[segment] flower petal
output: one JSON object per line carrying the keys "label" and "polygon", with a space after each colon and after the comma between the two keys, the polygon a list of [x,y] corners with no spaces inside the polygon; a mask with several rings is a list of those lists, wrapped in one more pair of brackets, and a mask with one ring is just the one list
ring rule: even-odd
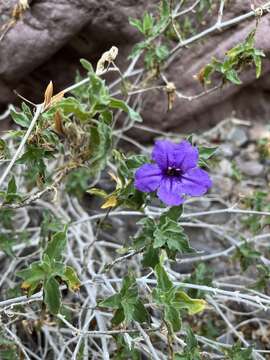
{"label": "flower petal", "polygon": [[200,196],[206,193],[208,189],[212,186],[212,182],[207,172],[197,167],[197,168],[190,169],[182,176],[181,180],[182,188],[182,192],[191,196]]}
{"label": "flower petal", "polygon": [[157,194],[160,200],[166,204],[167,205],[172,206],[176,206],[181,204],[185,201],[184,200],[181,195],[182,191],[181,183],[176,179],[172,177],[166,177],[164,176],[162,180],[159,188]]}
{"label": "flower petal", "polygon": [[158,165],[154,164],[145,164],[138,168],[135,174],[135,188],[143,192],[151,192],[156,190],[159,186],[161,182],[162,178],[162,172]]}
{"label": "flower petal", "polygon": [[184,140],[179,144],[177,144],[174,150],[175,167],[180,169],[184,172],[188,170],[189,169],[196,167],[199,157],[199,153],[197,148],[192,146],[188,141]]}
{"label": "flower petal", "polygon": [[192,146],[189,142],[185,140],[177,144],[167,140],[156,141],[153,151],[152,155],[152,159],[158,164],[161,169],[166,170],[170,167],[180,169],[184,172],[191,168],[196,167],[198,160],[199,156],[198,149]]}
{"label": "flower petal", "polygon": [[152,154],[152,158],[158,165],[161,169],[166,170],[174,165],[174,153],[176,145],[172,142],[167,140],[159,140],[155,142],[155,145]]}

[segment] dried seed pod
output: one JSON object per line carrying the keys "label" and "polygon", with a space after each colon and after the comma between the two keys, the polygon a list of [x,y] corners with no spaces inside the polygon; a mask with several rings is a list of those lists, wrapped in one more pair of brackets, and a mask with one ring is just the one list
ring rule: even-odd
{"label": "dried seed pod", "polygon": [[175,83],[170,82],[166,85],[166,89],[168,100],[168,107],[167,111],[170,111],[172,109],[174,101],[175,101],[176,93],[176,88],[174,84]]}
{"label": "dried seed pod", "polygon": [[114,46],[112,46],[110,50],[105,52],[101,57],[97,64],[96,70],[96,74],[99,75],[101,75],[105,70],[105,66],[107,63],[107,67],[115,60],[118,54],[118,48]]}

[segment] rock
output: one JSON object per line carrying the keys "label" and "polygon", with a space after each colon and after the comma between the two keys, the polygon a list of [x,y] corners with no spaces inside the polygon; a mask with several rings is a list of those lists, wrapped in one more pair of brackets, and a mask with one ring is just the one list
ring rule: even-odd
{"label": "rock", "polygon": [[[50,79],[54,81],[56,91],[68,85],[73,81],[76,70],[79,66],[79,58],[84,57],[95,63],[102,53],[113,45],[119,46],[118,64],[123,71],[128,64],[126,57],[132,47],[140,37],[137,31],[128,24],[128,17],[140,17],[146,9],[153,9],[157,4],[157,0],[87,0],[64,0],[52,2],[49,0],[29,1],[30,7],[17,22],[5,35],[0,43],[0,109],[17,99],[14,94],[13,89],[17,90],[32,101],[37,102],[42,100],[44,90]],[[173,110],[167,113],[167,95],[161,92],[148,92],[143,99],[143,115],[145,123],[154,128],[165,130],[173,130],[189,131],[207,128],[235,112],[235,116],[246,119],[261,120],[270,118],[269,94],[270,84],[269,78],[270,62],[265,60],[261,79],[256,81],[254,68],[242,74],[243,85],[239,86],[227,84],[221,89],[191,102],[183,99],[176,99]],[[172,64],[165,72],[166,78],[174,83],[179,92],[188,95],[193,95],[203,92],[203,87],[193,78],[214,56],[222,59],[226,51],[244,39],[255,26],[255,19],[250,19],[245,22],[207,37],[203,43],[196,43],[175,56]],[[270,43],[265,35],[270,32],[269,14],[260,19],[256,36],[256,46],[268,54],[270,50]],[[224,10],[224,19],[230,19],[250,11],[250,1],[235,0]],[[12,8],[17,1],[9,0],[0,3],[0,25],[8,21]],[[210,19],[208,27],[216,21],[216,12]],[[133,134],[143,139],[145,133],[141,131]],[[145,138],[153,137],[155,134],[148,133]],[[185,6],[190,4],[186,1]]]}
{"label": "rock", "polygon": [[238,159],[237,161],[237,165],[239,169],[244,175],[251,176],[253,177],[262,175],[264,169],[263,165],[256,161],[245,161]]}
{"label": "rock", "polygon": [[234,154],[235,150],[233,147],[233,145],[229,143],[223,143],[225,144],[221,144],[218,148],[217,153],[220,157],[232,158]]}
{"label": "rock", "polygon": [[240,147],[246,143],[248,139],[246,132],[243,128],[237,127],[235,127],[231,129],[227,135],[227,137],[228,141],[233,143],[236,147]]}
{"label": "rock", "polygon": [[255,125],[250,128],[249,132],[249,136],[250,140],[254,141],[258,142],[257,141],[262,139],[265,138],[269,138],[270,140],[270,131],[266,128],[264,124],[260,123],[256,123]]}
{"label": "rock", "polygon": [[251,144],[246,148],[241,151],[241,156],[243,160],[247,160],[258,161],[260,157],[259,153],[255,144]]}
{"label": "rock", "polygon": [[231,177],[233,173],[232,165],[231,161],[228,160],[224,158],[220,161],[219,166],[218,173],[226,176]]}
{"label": "rock", "polygon": [[222,198],[226,198],[230,196],[233,186],[233,181],[229,178],[222,175],[215,175],[213,178],[213,187],[211,192],[214,194],[221,194]]}

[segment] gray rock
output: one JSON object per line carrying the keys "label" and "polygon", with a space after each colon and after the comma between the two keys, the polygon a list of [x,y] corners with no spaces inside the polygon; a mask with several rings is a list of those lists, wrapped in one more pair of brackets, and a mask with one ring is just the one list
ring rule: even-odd
{"label": "gray rock", "polygon": [[228,160],[224,158],[224,159],[221,160],[219,164],[219,170],[218,172],[219,174],[231,177],[233,172],[232,165],[231,161]]}
{"label": "gray rock", "polygon": [[235,146],[240,147],[246,143],[248,139],[246,132],[243,128],[238,127],[234,127],[229,132],[227,136],[228,141],[233,143]]}
{"label": "gray rock", "polygon": [[234,154],[235,150],[233,147],[233,145],[229,143],[223,143],[225,144],[221,144],[218,148],[218,155],[222,156],[220,157],[232,158]]}
{"label": "gray rock", "polygon": [[249,144],[247,148],[242,150],[241,152],[241,156],[243,160],[247,160],[258,161],[260,157],[259,152],[258,154],[257,148],[255,144]]}
{"label": "gray rock", "polygon": [[238,159],[237,161],[237,165],[240,171],[244,174],[248,176],[252,176],[253,177],[262,175],[264,168],[264,166],[258,162],[256,161],[245,161]]}

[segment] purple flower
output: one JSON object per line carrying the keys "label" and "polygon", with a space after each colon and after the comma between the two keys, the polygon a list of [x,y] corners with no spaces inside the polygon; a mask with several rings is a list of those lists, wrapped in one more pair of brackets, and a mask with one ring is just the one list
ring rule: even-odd
{"label": "purple flower", "polygon": [[143,192],[152,192],[157,190],[157,195],[161,201],[170,206],[176,206],[182,204],[185,200],[185,195],[194,196],[200,196],[206,193],[208,189],[212,186],[212,182],[207,172],[199,168],[197,165],[199,157],[198,149],[194,147],[187,141],[183,141],[178,144],[165,140],[156,142],[152,154],[152,158],[156,164],[145,164],[138,168],[135,174],[135,188]]}

